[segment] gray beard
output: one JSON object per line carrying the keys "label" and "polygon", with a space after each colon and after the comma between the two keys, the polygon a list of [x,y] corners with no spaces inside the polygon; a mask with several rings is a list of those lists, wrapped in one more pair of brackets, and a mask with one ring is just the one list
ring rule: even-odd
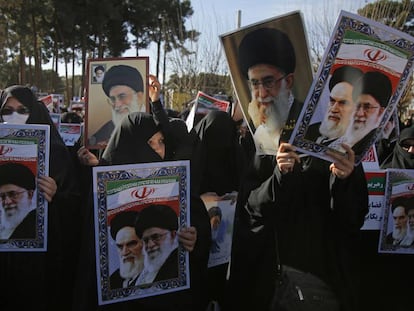
{"label": "gray beard", "polygon": [[266,112],[267,119],[265,124],[265,127],[269,133],[280,133],[284,126],[288,117],[289,111],[289,98],[290,92],[283,83],[280,88],[279,94],[271,99],[271,104],[267,107]]}
{"label": "gray beard", "polygon": [[33,208],[29,205],[28,207],[22,207],[18,208],[16,213],[15,214],[11,216],[7,216],[3,209],[2,213],[1,211],[0,232],[0,237],[4,239],[8,239],[16,228],[20,224]]}
{"label": "gray beard", "polygon": [[121,257],[120,260],[120,276],[124,279],[131,279],[138,275],[142,270],[144,265],[143,259],[142,258],[140,259],[134,256],[134,262],[123,262]]}
{"label": "gray beard", "polygon": [[143,248],[144,256],[144,264],[145,270],[152,271],[158,271],[164,263],[174,249],[176,249],[178,245],[177,246],[178,242],[177,243],[176,238],[172,243],[171,238],[171,233],[168,233],[166,238],[160,246],[160,248],[158,249],[156,254],[152,254],[150,255],[146,252],[145,247]]}
{"label": "gray beard", "polygon": [[128,112],[126,113],[121,113],[117,111],[115,110],[117,109],[112,109],[112,120],[116,128],[128,114],[132,112],[137,112],[141,111],[143,112],[145,111],[145,107],[141,102],[141,105],[138,101],[138,97],[137,94],[133,94],[131,104],[122,106],[123,108],[127,108]]}
{"label": "gray beard", "polygon": [[395,241],[394,243],[398,244],[406,235],[407,231],[404,227],[404,229],[400,229],[394,228],[393,233],[392,231],[392,236]]}

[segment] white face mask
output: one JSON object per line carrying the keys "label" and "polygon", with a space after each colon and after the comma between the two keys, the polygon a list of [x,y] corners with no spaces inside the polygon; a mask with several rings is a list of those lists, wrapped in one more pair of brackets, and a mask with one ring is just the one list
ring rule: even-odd
{"label": "white face mask", "polygon": [[12,124],[25,124],[29,116],[28,114],[20,114],[15,111],[10,115],[3,115],[2,117],[5,123],[6,122]]}

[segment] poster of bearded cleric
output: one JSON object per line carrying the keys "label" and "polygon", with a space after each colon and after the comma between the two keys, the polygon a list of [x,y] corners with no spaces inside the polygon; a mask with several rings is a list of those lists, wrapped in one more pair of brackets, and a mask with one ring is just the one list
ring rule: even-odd
{"label": "poster of bearded cleric", "polygon": [[414,254],[414,170],[392,169],[386,169],[385,207],[380,236],[378,251],[381,253],[391,253]]}
{"label": "poster of bearded cleric", "polygon": [[49,125],[18,125],[5,123],[0,125],[0,252],[41,252],[47,250],[47,225],[48,204],[42,192],[38,191],[38,177],[48,175],[49,167]]}
{"label": "poster of bearded cleric", "polygon": [[296,123],[296,118],[288,116],[291,107],[294,115],[299,115],[306,95],[312,82],[312,70],[303,23],[301,12],[297,11],[240,28],[229,33],[220,36],[221,42],[225,52],[233,84],[246,121],[253,136],[258,154],[276,154],[280,140],[287,142]]}
{"label": "poster of bearded cleric", "polygon": [[359,164],[368,150],[382,134],[384,127],[392,116],[394,109],[399,101],[412,74],[414,53],[414,38],[393,28],[357,15],[341,11],[323,59],[306,99],[304,108],[293,132],[290,141],[299,151],[313,155],[326,160],[331,160],[326,151],[331,150],[346,155],[345,150],[341,144],[345,144],[352,148],[355,154],[355,165]]}
{"label": "poster of bearded cleric", "polygon": [[122,58],[104,58],[88,59],[87,66],[87,71],[88,75],[87,80],[85,120],[85,139],[84,144],[87,148],[94,149],[104,149],[115,126],[119,124],[126,115],[131,112],[149,112],[149,100],[147,94],[149,59],[148,57],[126,57]]}
{"label": "poster of bearded cleric", "polygon": [[189,260],[188,253],[178,241],[177,232],[189,226],[190,209],[189,198],[189,161],[173,161],[139,164],[93,167],[94,202],[95,208],[95,232],[98,297],[100,305],[164,294],[189,288]]}

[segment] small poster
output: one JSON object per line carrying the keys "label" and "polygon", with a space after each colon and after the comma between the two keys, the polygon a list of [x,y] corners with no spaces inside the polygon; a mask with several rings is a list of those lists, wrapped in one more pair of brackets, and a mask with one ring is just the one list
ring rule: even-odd
{"label": "small poster", "polygon": [[104,149],[107,144],[113,130],[122,120],[128,113],[141,111],[142,112],[149,112],[149,99],[147,94],[149,59],[148,57],[125,57],[121,58],[102,58],[88,59],[87,71],[88,75],[87,79],[88,83],[86,99],[85,124],[85,140],[84,145],[90,149]]}
{"label": "small poster", "polygon": [[83,130],[83,123],[60,123],[59,130],[59,132],[66,146],[74,146],[78,141],[82,134]]}
{"label": "small poster", "polygon": [[38,177],[48,175],[49,165],[49,151],[50,129],[48,125],[30,125],[0,124],[0,252],[41,252],[47,250],[47,224],[48,205],[44,196],[38,189]]}
{"label": "small poster", "polygon": [[384,215],[380,235],[379,248],[378,252],[386,253],[414,254],[414,170],[394,169],[387,169],[385,197],[385,204]]}
{"label": "small poster", "polygon": [[384,208],[385,198],[385,186],[386,172],[379,170],[365,170],[365,174],[367,182],[369,206],[368,205],[369,210],[365,217],[364,225],[362,226],[361,230],[380,230],[382,222]]}
{"label": "small poster", "polygon": [[186,122],[188,130],[191,130],[209,111],[213,110],[217,110],[224,111],[230,113],[231,106],[229,101],[221,100],[209,95],[199,91],[195,99],[194,103],[188,116]]}
{"label": "small poster", "polygon": [[178,243],[177,230],[190,225],[189,197],[189,161],[165,162],[125,165],[94,167],[93,172],[94,202],[95,210],[95,231],[98,298],[100,305],[164,294],[189,288],[189,261],[188,252]]}
{"label": "small poster", "polygon": [[298,151],[310,154],[329,161],[333,160],[325,153],[329,149],[345,155],[342,142],[353,148],[355,154],[355,165],[359,164],[368,150],[383,133],[383,129],[390,118],[412,75],[412,67],[414,56],[414,38],[407,34],[385,25],[368,19],[361,16],[342,11],[339,17],[321,64],[305,101],[304,107],[289,142],[297,147]]}
{"label": "small poster", "polygon": [[235,211],[237,199],[237,191],[223,195],[216,200],[210,201],[212,200],[207,201],[203,200],[208,212],[210,220],[212,240],[208,265],[208,267],[212,267],[223,264],[228,263],[230,260],[232,241]]}

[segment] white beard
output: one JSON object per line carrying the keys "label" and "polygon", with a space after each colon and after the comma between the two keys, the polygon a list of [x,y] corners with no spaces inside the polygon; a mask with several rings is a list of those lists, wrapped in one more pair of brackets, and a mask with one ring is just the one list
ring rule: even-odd
{"label": "white beard", "polygon": [[[138,102],[138,97],[136,93],[132,95],[132,99],[130,105],[124,105],[112,109],[112,120],[116,128],[116,126],[118,126],[127,115],[132,112],[137,112],[142,111],[140,112],[145,112],[145,108],[144,104]],[[129,110],[126,112],[121,112],[125,109]]]}
{"label": "white beard", "polygon": [[[0,238],[4,239],[8,239],[17,227],[24,219],[28,215],[30,211],[34,209],[31,205],[31,200],[27,199],[27,204],[21,204],[15,211],[12,215],[5,215],[8,213],[3,209],[1,212],[1,218],[0,225],[1,223],[0,232]],[[16,206],[16,204],[11,206]]]}
{"label": "white beard", "polygon": [[134,257],[134,261],[133,262],[129,261],[124,262],[123,258],[120,258],[120,276],[124,279],[128,279],[126,280],[132,279],[138,275],[142,271],[144,266],[144,262],[143,258],[138,258],[133,255],[127,256],[129,257]]}
{"label": "white beard", "polygon": [[406,236],[407,230],[406,228],[394,228],[393,233],[392,231],[392,236],[394,240],[394,244],[399,244],[404,238]]}
{"label": "white beard", "polygon": [[265,125],[269,133],[280,132],[284,126],[288,117],[290,103],[289,102],[290,91],[286,87],[286,81],[282,79],[278,95],[273,97],[268,97],[262,100],[263,103],[270,103],[266,109],[265,113],[267,118]]}
{"label": "white beard", "polygon": [[365,136],[379,125],[381,119],[382,118],[378,117],[369,120],[367,119],[364,125],[357,123],[352,122],[350,127],[348,128],[346,136],[347,136],[347,142],[352,146],[359,141],[365,137]]}
{"label": "white beard", "polygon": [[320,134],[328,138],[329,139],[334,139],[342,136],[345,134],[348,124],[345,125],[342,121],[338,125],[337,123],[333,121],[328,119],[329,111],[321,123],[319,130]]}
{"label": "white beard", "polygon": [[411,228],[410,224],[409,226],[408,224],[406,234],[405,236],[400,243],[401,246],[411,246],[413,244],[414,240],[414,228]]}

